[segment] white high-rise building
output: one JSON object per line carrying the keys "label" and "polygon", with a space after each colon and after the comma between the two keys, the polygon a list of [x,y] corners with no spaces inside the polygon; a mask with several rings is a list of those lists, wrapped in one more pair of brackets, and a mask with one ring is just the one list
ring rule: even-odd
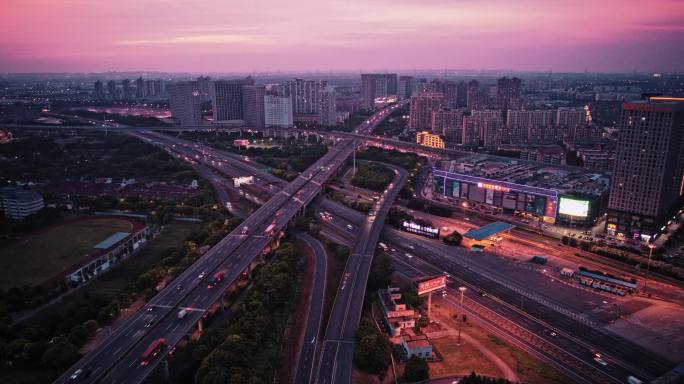
{"label": "white high-rise building", "polygon": [[268,127],[291,127],[293,124],[293,114],[291,98],[287,96],[265,95],[264,100],[265,126]]}
{"label": "white high-rise building", "polygon": [[320,97],[320,121],[323,126],[334,126],[337,122],[336,99],[336,93],[335,89],[331,86],[327,86],[321,90]]}

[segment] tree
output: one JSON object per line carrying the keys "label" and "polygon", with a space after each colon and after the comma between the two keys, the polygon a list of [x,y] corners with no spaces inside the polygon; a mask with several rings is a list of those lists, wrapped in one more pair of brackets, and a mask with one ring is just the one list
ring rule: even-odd
{"label": "tree", "polygon": [[463,239],[463,236],[457,231],[455,231],[450,234],[446,236],[443,238],[443,242],[446,244],[458,246],[460,245]]}
{"label": "tree", "polygon": [[43,364],[56,369],[64,368],[72,362],[76,356],[76,353],[74,347],[71,343],[64,341],[61,342],[53,343],[51,347],[46,350],[41,359]]}
{"label": "tree", "polygon": [[405,368],[404,377],[407,382],[416,382],[425,380],[429,379],[429,369],[428,365],[426,361],[414,355],[407,361]]}

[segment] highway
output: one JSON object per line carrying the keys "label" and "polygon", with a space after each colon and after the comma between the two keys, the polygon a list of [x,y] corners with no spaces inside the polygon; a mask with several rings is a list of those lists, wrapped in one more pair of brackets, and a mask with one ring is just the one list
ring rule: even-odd
{"label": "highway", "polygon": [[[584,367],[587,371],[587,378],[591,372],[592,375],[600,374],[602,369],[606,370],[613,371],[611,377],[625,377],[626,374],[634,373],[633,369],[622,368],[617,364],[612,364],[614,361],[619,363],[619,359],[610,359],[611,363],[608,368],[599,367],[593,360],[593,354],[589,352],[592,348],[593,344],[573,337],[569,342],[572,353],[565,351],[566,346],[560,343],[561,338],[554,338],[551,340],[544,340],[541,346],[530,346],[530,341],[523,349],[538,357],[544,357],[544,361],[548,360],[549,351],[556,351],[554,355],[563,356],[565,357],[554,365],[562,371],[567,371],[567,366],[580,372],[579,367]],[[498,314],[498,312],[490,313],[489,317],[496,316],[500,324],[505,319],[510,328],[503,328],[499,324],[499,332],[504,332],[500,329],[503,329],[511,335],[512,323],[519,333],[540,342],[539,338],[548,338],[548,329],[556,329],[558,335],[567,334],[567,332],[563,332],[549,324],[542,322],[541,323],[534,317],[530,324],[529,314],[523,313],[522,316],[507,318],[508,313]],[[365,216],[362,214],[323,198],[321,205],[321,211],[325,210],[333,214],[335,225],[339,228],[338,239],[351,234],[346,227],[347,222],[352,225],[355,231],[363,222]],[[397,238],[393,240],[388,240],[386,235],[385,240],[395,248],[401,248],[403,243],[416,247],[420,239],[399,231],[395,231]],[[479,290],[490,292],[496,291],[496,287],[489,288],[487,284],[480,286],[478,282],[474,284],[470,283],[471,294]],[[414,263],[420,263],[424,252],[406,249],[406,251],[414,253],[417,257],[413,259]],[[437,263],[430,272],[447,270],[448,267],[444,267]],[[496,307],[502,306],[501,302],[496,301],[485,303],[481,305]],[[514,303],[520,302],[519,295],[519,296],[509,300]],[[451,251],[453,248],[446,247],[442,253]],[[342,218],[351,216],[351,220],[345,222]],[[515,305],[508,309],[515,312]],[[609,378],[608,382],[614,382],[616,379]],[[471,256],[464,250],[460,250],[466,252],[465,258]],[[531,329],[527,330],[519,324],[521,324]],[[553,315],[550,310],[545,310],[551,315]],[[598,343],[600,350],[605,350]],[[448,258],[451,256],[447,254],[443,258]],[[525,308],[532,307],[528,303]],[[436,242],[429,240],[424,240],[432,243]],[[352,235],[351,241],[356,238]],[[395,262],[398,266],[401,261]],[[488,297],[494,297],[491,293]],[[475,295],[475,301],[479,296]],[[395,259],[400,256],[394,255]],[[609,337],[608,343],[612,342]],[[491,328],[494,325],[488,324]],[[511,306],[510,302],[506,305]],[[557,308],[563,308],[562,305]],[[327,227],[324,231],[328,231]]]}
{"label": "highway", "polygon": [[[601,370],[593,360],[593,355],[589,352],[592,348],[593,342],[588,342],[574,338],[570,342],[570,344],[574,345],[573,356],[574,361],[584,361],[585,367],[589,363],[590,370],[597,371]],[[342,213],[350,214],[350,208],[342,207],[325,199],[323,199],[321,206],[322,209],[332,213],[335,218],[335,223],[340,224],[338,219],[340,216],[339,210],[343,211]],[[633,373],[634,369],[620,368],[618,364],[612,364],[613,360],[611,360],[610,368],[605,368],[603,369],[617,371],[614,374],[615,377],[626,377],[625,374]],[[393,242],[388,241],[388,243],[394,244],[395,247],[400,247],[400,243],[409,244],[415,247],[412,236],[401,232],[397,232],[400,237],[397,241]],[[538,328],[540,337],[545,337],[545,330],[549,329],[545,323],[540,324],[536,322],[536,330]],[[471,285],[473,291],[480,289],[489,292],[494,292],[497,288],[487,288],[485,284],[481,289],[479,285]],[[550,343],[559,343],[555,339],[550,341],[546,341],[544,345],[548,346],[550,344],[556,346],[553,348],[565,348],[565,346],[560,347]],[[347,229],[342,224],[342,228],[340,229],[341,235],[349,234]],[[365,217],[361,214],[352,210],[351,213],[358,217],[364,218]],[[415,260],[422,257],[423,252],[415,252],[418,257],[413,259]],[[495,302],[493,303],[484,303],[494,307],[501,305]],[[521,323],[525,323],[514,317],[511,319],[515,320],[516,324]],[[440,266],[435,268],[438,270],[443,271],[448,269]],[[520,298],[513,298],[511,302],[520,302]],[[610,338],[616,336],[612,335],[609,335],[608,340],[609,345],[611,342]],[[599,347],[602,352],[605,348],[601,348],[602,343],[598,343]],[[545,348],[540,350],[543,352],[536,352],[539,353],[547,353]],[[566,361],[564,364],[571,366],[573,366]],[[614,362],[619,362],[619,359],[615,359]],[[653,377],[647,374],[648,376],[644,375],[644,377]],[[352,224],[356,230],[356,224]],[[499,320],[505,317],[499,316]],[[534,325],[531,329],[531,330],[535,330]],[[528,316],[521,316],[524,319]],[[526,307],[531,307],[531,305],[526,305]],[[648,351],[645,353],[652,355]],[[494,297],[490,293],[490,297]],[[665,366],[669,363],[665,362]],[[595,367],[591,367],[592,363]],[[527,349],[532,348],[528,346]],[[464,255],[467,257],[470,255]],[[561,309],[563,306],[559,306]],[[632,353],[638,353],[637,351]],[[561,333],[556,332],[560,335]],[[450,250],[454,248],[449,248]]]}
{"label": "highway", "polygon": [[[556,367],[567,374],[568,367],[576,370],[583,367],[601,382],[622,382],[631,374],[650,379],[666,372],[673,363],[592,323],[590,317],[576,313],[562,303],[557,303],[544,292],[536,292],[492,270],[484,270],[469,250],[445,245],[440,242],[392,229],[386,227],[382,239],[397,252],[389,252],[398,271],[403,264],[415,269],[411,276],[427,276],[447,272],[461,285],[469,287],[467,296],[488,310],[488,316],[516,325],[517,332],[522,333],[537,343],[543,342],[542,347],[534,347],[546,356],[564,356],[565,360],[555,357]],[[352,241],[355,235],[346,229],[347,222],[355,227],[363,221],[363,214],[353,211],[334,202],[322,201],[320,208],[333,214],[334,220],[324,225],[332,231],[336,230],[337,236]],[[603,366],[594,361],[594,352],[601,352],[609,365]],[[498,326],[510,335],[513,328]],[[415,256],[410,259],[403,255],[408,252]],[[481,292],[486,292],[487,296],[481,296]],[[555,332],[557,336],[551,336],[550,332]]]}
{"label": "highway", "polygon": [[294,383],[310,383],[315,365],[315,358],[319,341],[319,337],[324,308],[325,292],[327,272],[327,262],[326,253],[319,241],[305,233],[297,231],[296,235],[310,246],[315,254],[314,277],[305,329],[300,350],[296,369]]}
{"label": "highway", "polygon": [[[263,233],[271,224],[275,224],[272,232],[277,233],[321,191],[322,186],[348,157],[352,149],[351,142],[341,142],[313,164],[310,168],[280,191],[178,277],[110,336],[95,350],[84,357],[55,382],[62,383],[69,382],[69,375],[81,368],[84,383],[141,383],[169,350],[188,333],[214,303],[218,302],[229,285],[236,280],[273,240],[271,235]],[[151,343],[163,337],[167,345],[149,365],[142,366],[140,358]],[[208,289],[207,282],[218,271],[225,273],[225,278],[213,289]],[[180,320],[176,315],[180,309],[188,309],[187,315]]]}
{"label": "highway", "polygon": [[368,218],[360,225],[354,245],[347,260],[342,279],[338,288],[329,320],[326,329],[321,356],[316,377],[316,383],[351,383],[351,377],[353,366],[353,356],[355,340],[355,333],[361,317],[367,281],[376,247],[379,238],[387,215],[400,190],[403,186],[407,178],[407,172],[399,168],[394,168],[395,174],[393,181],[371,210]]}

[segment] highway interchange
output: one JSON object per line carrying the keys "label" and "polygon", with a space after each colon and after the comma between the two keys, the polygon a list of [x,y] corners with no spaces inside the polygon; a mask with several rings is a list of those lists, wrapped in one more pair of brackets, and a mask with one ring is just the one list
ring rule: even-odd
{"label": "highway interchange", "polygon": [[[326,199],[321,199],[317,209],[330,213],[333,219],[324,223],[323,235],[353,246],[322,343],[319,341],[322,305],[318,308],[319,316],[311,316],[317,309],[311,307],[305,337],[313,335],[300,353],[296,382],[349,383],[351,378],[354,333],[360,317],[368,272],[378,238],[382,235],[385,242],[398,251],[389,253],[399,273],[411,278],[448,272],[455,286],[464,285],[469,287],[465,309],[488,329],[558,369],[578,382],[623,382],[630,373],[649,380],[667,371],[673,363],[592,324],[590,319],[538,292],[532,292],[522,284],[511,281],[491,270],[483,270],[466,250],[448,247],[437,242],[383,227],[384,219],[406,177],[403,171],[397,173],[393,187],[378,205],[376,218],[373,223],[364,215]],[[152,144],[161,146],[176,155],[228,175],[256,175],[255,187],[269,200],[247,218],[244,223],[205,254],[117,330],[94,351],[83,358],[56,382],[69,382],[69,375],[78,368],[89,374],[79,382],[141,383],[171,348],[167,348],[149,365],[141,367],[139,357],[154,340],[165,338],[170,347],[185,337],[215,303],[220,301],[225,290],[257,259],[273,240],[263,232],[276,217],[278,231],[317,196],[323,185],[347,159],[352,149],[351,141],[342,141],[289,185],[249,164],[241,157],[160,133],[131,131],[133,135]],[[356,134],[367,135],[391,110],[385,110],[358,128]],[[226,278],[214,289],[207,289],[205,276],[210,276],[217,271],[226,271]],[[592,359],[599,350],[610,364],[600,366]],[[182,320],[175,316],[181,307],[190,310]],[[417,256],[409,259],[403,256],[409,252]],[[526,302],[522,310],[515,304]],[[220,199],[229,200],[228,194]]]}

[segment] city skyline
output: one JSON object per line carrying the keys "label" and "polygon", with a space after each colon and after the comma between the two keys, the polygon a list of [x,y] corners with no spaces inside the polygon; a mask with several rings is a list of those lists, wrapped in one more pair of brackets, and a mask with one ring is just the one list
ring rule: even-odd
{"label": "city skyline", "polygon": [[287,6],[272,4],[229,4],[212,0],[199,5],[184,0],[173,3],[120,1],[115,3],[73,1],[69,3],[35,0],[5,4],[0,29],[4,37],[0,45],[0,71],[14,73],[39,72],[162,71],[167,72],[330,71],[408,71],[419,68],[495,69],[520,71],[591,72],[667,72],[684,69],[684,53],[678,48],[684,44],[684,1],[659,0],[646,6],[640,1],[610,1],[598,3],[561,1],[550,4],[534,0],[481,4],[476,2],[433,0],[419,4],[406,1],[373,1],[352,5],[341,2],[288,2]]}

